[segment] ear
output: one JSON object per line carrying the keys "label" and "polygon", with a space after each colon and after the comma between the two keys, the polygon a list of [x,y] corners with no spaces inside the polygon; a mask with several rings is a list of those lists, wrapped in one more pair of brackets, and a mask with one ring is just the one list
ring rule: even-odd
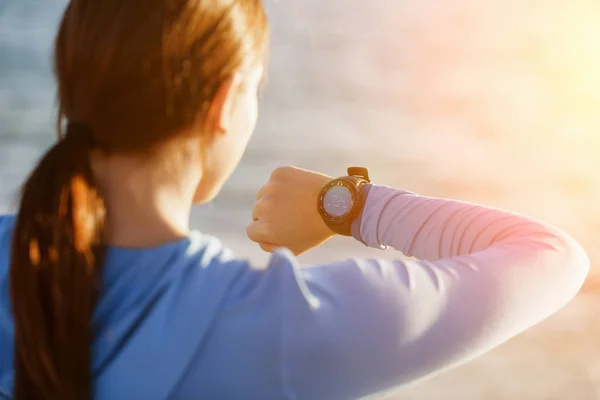
{"label": "ear", "polygon": [[207,119],[209,129],[217,134],[225,134],[229,131],[231,124],[232,111],[234,104],[240,78],[239,74],[234,74],[225,80],[218,89],[208,110]]}

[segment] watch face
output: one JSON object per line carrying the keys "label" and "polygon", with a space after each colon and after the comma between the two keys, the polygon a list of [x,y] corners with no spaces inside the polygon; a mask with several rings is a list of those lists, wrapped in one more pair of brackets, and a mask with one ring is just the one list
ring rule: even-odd
{"label": "watch face", "polygon": [[334,217],[339,217],[343,216],[351,211],[353,206],[353,199],[352,194],[346,186],[340,184],[330,188],[325,194],[323,198],[323,207],[326,213]]}

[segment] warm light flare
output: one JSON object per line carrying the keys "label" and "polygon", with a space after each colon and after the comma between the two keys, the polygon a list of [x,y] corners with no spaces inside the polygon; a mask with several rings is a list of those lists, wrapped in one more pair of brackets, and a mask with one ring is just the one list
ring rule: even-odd
{"label": "warm light flare", "polygon": [[[422,2],[403,2],[397,13],[398,34],[376,42],[374,53],[385,54],[379,61],[381,73],[369,78],[369,85],[378,84],[380,93],[394,92],[394,97],[379,102],[403,115],[402,126],[395,122],[384,130],[393,144],[377,152],[407,165],[419,165],[412,178],[389,182],[442,196],[458,196],[514,209],[550,221],[575,234],[587,248],[594,263],[600,258],[600,250],[595,254],[597,235],[600,231],[600,136],[600,3],[596,0],[547,0],[543,1],[501,0],[480,1],[470,0],[429,0]],[[392,17],[381,15],[381,25]],[[373,157],[374,169],[381,157]]]}

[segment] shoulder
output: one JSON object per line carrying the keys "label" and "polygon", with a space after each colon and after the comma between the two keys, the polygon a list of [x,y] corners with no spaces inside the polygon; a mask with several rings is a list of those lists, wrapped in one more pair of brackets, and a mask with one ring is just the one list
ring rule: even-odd
{"label": "shoulder", "polygon": [[294,292],[301,293],[300,289],[303,281],[298,263],[292,252],[287,249],[277,249],[270,257],[266,263],[256,264],[245,258],[236,258],[219,266],[220,269],[229,269],[235,276],[232,280],[224,307],[229,310],[248,307],[264,307],[266,303],[271,302],[275,303],[287,293]]}
{"label": "shoulder", "polygon": [[246,309],[265,306],[259,306],[263,299],[273,299],[282,294],[283,290],[289,291],[289,286],[298,287],[298,282],[301,278],[298,265],[295,257],[288,249],[277,249],[266,263],[258,264],[253,262],[248,258],[237,255],[218,238],[198,232],[192,232],[187,241],[177,248],[175,252],[170,252],[164,256],[168,258],[169,275],[180,281],[179,290],[188,289],[203,297],[209,293],[222,298],[221,306],[222,310]]}

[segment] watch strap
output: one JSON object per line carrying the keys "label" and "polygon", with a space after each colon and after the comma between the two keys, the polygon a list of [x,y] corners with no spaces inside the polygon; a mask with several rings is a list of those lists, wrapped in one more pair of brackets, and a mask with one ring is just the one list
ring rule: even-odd
{"label": "watch strap", "polygon": [[351,224],[351,235],[356,239],[362,243],[367,245],[365,241],[363,240],[360,229],[361,229],[362,219],[364,210],[369,193],[372,187],[372,183],[365,183],[360,187],[361,205],[360,211],[356,217],[353,220]]}

